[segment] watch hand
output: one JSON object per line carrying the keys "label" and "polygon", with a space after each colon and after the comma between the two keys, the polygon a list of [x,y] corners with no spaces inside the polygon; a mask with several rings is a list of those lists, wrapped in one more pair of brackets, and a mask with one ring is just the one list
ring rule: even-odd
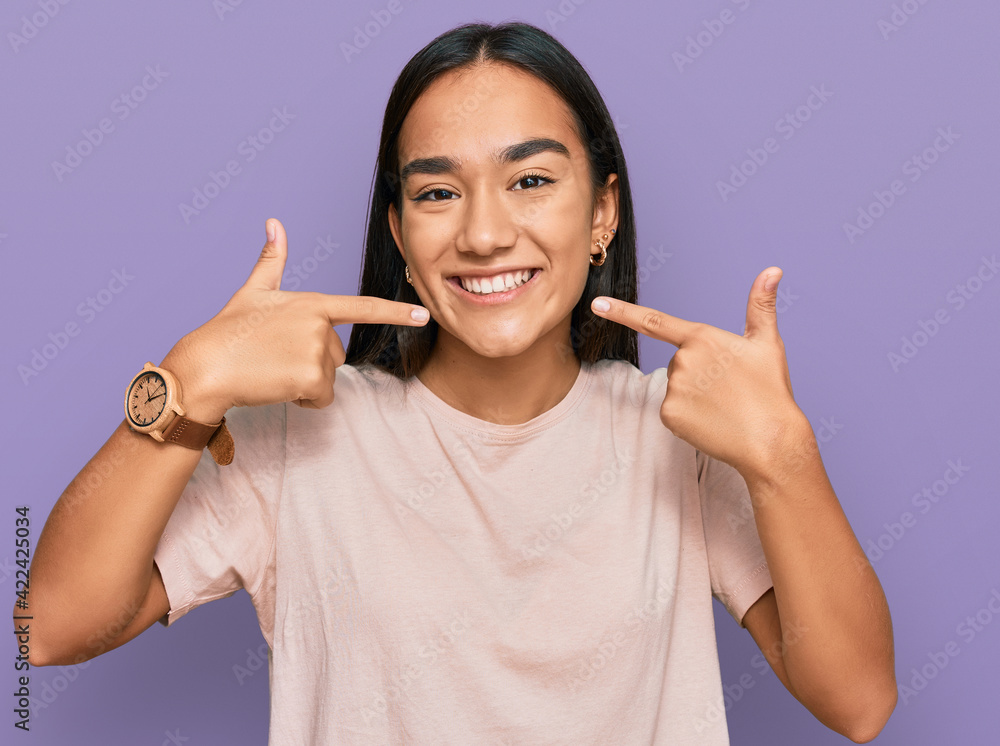
{"label": "watch hand", "polygon": [[162,396],[165,396],[165,392],[160,394],[159,394],[150,398],[146,401],[150,402],[153,398],[158,398]]}
{"label": "watch hand", "polygon": [[[151,401],[152,398],[157,398],[151,396],[152,392],[147,390],[148,397],[147,399],[147,403]],[[162,384],[158,384],[156,388],[151,391],[155,391],[160,388]]]}

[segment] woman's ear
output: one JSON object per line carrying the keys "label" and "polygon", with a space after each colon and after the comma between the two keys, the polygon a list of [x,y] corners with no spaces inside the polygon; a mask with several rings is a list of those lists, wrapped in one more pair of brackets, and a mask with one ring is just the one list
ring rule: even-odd
{"label": "woman's ear", "polygon": [[604,185],[595,197],[592,226],[594,230],[601,233],[610,232],[610,228],[616,228],[618,224],[619,186],[617,174],[613,173],[608,176]]}
{"label": "woman's ear", "polygon": [[395,204],[390,204],[387,215],[390,230],[396,246],[405,262],[406,258],[402,248],[401,231],[400,218],[396,208]]}

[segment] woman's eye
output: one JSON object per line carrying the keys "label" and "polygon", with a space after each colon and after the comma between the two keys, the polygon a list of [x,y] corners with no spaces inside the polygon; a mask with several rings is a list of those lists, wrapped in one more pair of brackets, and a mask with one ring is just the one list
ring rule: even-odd
{"label": "woman's eye", "polygon": [[[534,189],[546,183],[555,183],[555,179],[550,179],[537,174],[529,174],[524,176],[520,179],[515,187],[516,190],[522,190]],[[413,201],[447,201],[454,198],[454,193],[446,189],[441,188],[429,190],[415,197]],[[520,185],[527,183],[524,187]],[[441,195],[445,195],[442,199]]]}
{"label": "woman's eye", "polygon": [[524,189],[530,189],[535,188],[543,183],[554,183],[554,180],[548,179],[542,176],[535,174],[530,174],[521,178],[518,183],[519,185],[525,182],[535,182],[532,184],[528,184]]}
{"label": "woman's eye", "polygon": [[443,194],[448,195],[454,194],[447,189],[434,189],[423,193],[414,199],[414,201],[420,201],[424,200],[431,201],[445,201],[451,198],[445,198],[444,200],[430,197],[433,195]]}

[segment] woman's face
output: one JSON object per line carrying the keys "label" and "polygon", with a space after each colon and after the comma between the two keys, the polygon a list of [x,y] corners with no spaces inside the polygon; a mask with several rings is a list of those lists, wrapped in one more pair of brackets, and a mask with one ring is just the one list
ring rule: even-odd
{"label": "woman's face", "polygon": [[417,99],[405,119],[399,137],[402,213],[390,206],[389,225],[421,301],[439,325],[438,344],[448,343],[451,350],[467,348],[484,357],[516,356],[537,344],[569,344],[570,314],[582,295],[590,266],[589,257],[600,252],[593,242],[617,226],[617,176],[610,175],[606,195],[594,204],[585,149],[576,132],[570,109],[548,85],[526,72],[504,65],[490,64],[443,74]]}

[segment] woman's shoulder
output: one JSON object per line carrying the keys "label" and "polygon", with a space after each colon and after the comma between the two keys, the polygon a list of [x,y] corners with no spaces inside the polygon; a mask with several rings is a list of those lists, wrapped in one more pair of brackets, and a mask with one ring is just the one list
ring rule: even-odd
{"label": "woman's shoulder", "polygon": [[406,381],[379,367],[371,364],[354,365],[345,363],[336,368],[334,383],[334,402],[339,397],[345,405],[354,402],[363,402],[366,407],[374,403],[385,405],[394,402],[398,405],[404,402],[406,390]]}
{"label": "woman's shoulder", "polygon": [[358,385],[363,384],[376,390],[405,387],[406,379],[402,379],[379,366],[369,363],[355,365],[346,363],[336,368],[337,379],[344,375],[353,384]]}
{"label": "woman's shoulder", "polygon": [[665,395],[667,376],[666,367],[660,367],[646,373],[628,361],[619,359],[604,359],[590,364],[590,373],[594,380],[592,387],[595,391],[609,397],[614,404],[642,407],[654,402],[657,410]]}
{"label": "woman's shoulder", "polygon": [[343,380],[348,382],[352,385],[364,384],[375,389],[384,388],[391,385],[393,381],[400,382],[398,378],[381,368],[372,364],[354,365],[345,363],[336,368],[335,386],[337,381]]}

